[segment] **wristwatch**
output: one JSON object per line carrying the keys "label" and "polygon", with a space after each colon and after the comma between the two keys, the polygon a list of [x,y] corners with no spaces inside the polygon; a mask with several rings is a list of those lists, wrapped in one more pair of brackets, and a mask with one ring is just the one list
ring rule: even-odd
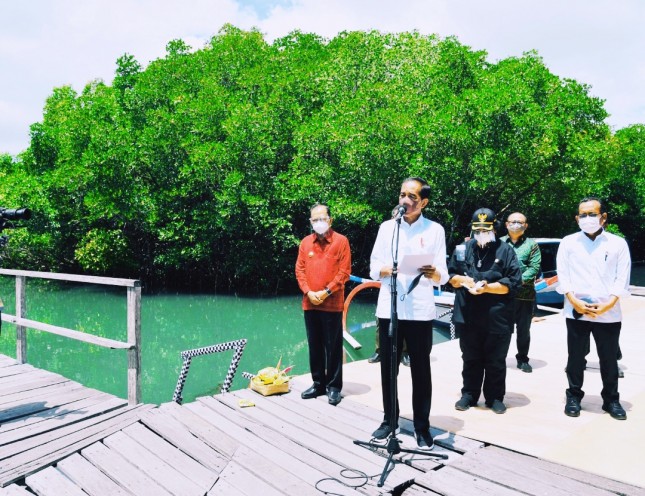
{"label": "wristwatch", "polygon": [[328,296],[331,296],[332,295],[332,291],[328,288],[326,286],[325,290]]}

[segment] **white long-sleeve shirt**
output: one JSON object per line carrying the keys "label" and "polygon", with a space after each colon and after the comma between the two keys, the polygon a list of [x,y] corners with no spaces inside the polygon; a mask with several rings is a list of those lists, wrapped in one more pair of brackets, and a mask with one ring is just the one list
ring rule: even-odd
{"label": "white long-sleeve shirt", "polygon": [[[401,301],[401,297],[406,294],[408,288],[415,276],[398,272],[397,281],[397,315],[399,320],[408,320],[425,321],[434,319],[436,315],[436,310],[434,302],[434,285],[442,285],[448,281],[448,272],[446,262],[446,248],[444,228],[440,224],[421,216],[411,225],[402,220],[400,225],[398,257],[399,264],[406,255],[415,254],[433,254],[433,265],[439,273],[441,278],[439,283],[435,283],[422,275],[417,287]],[[394,243],[394,236],[396,221],[388,220],[381,224],[372,252],[370,262],[370,278],[381,281],[376,312],[376,317],[389,319],[391,315],[390,276],[380,278],[380,271],[384,267],[393,265]]]}
{"label": "white long-sleeve shirt", "polygon": [[[631,260],[628,246],[624,239],[603,230],[593,241],[581,231],[564,237],[560,244],[556,257],[558,278],[557,292],[565,295],[570,292],[574,292],[575,297],[591,302],[607,301],[611,295],[617,296],[619,300],[610,310],[594,318],[583,315],[580,320],[608,323],[621,321],[622,315],[620,306],[620,298],[630,296],[628,291],[631,267]],[[565,296],[563,312],[566,318],[573,318],[573,306]]]}

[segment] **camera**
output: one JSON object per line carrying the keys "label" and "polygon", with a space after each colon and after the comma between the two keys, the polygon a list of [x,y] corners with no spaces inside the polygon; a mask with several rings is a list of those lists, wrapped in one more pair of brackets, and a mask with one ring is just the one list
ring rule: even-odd
{"label": "camera", "polygon": [[29,220],[31,217],[31,210],[27,208],[22,208],[12,209],[0,207],[0,219],[4,221],[23,220]]}

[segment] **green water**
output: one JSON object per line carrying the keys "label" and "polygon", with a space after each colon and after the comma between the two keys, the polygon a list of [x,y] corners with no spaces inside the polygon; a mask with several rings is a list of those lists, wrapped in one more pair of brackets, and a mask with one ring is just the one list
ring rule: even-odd
{"label": "green water", "polygon": [[[283,366],[294,365],[293,374],[308,374],[308,352],[300,299],[298,295],[269,298],[250,298],[204,294],[143,294],[142,299],[142,399],[148,403],[163,403],[171,400],[181,367],[181,351],[244,338],[248,339],[232,388],[237,390],[249,384],[241,375],[242,371],[254,372],[266,366],[275,366],[281,356]],[[27,318],[122,341],[126,341],[126,289],[43,281],[30,279],[26,285]],[[27,333],[27,361],[34,366],[58,373],[87,386],[127,398],[127,353],[123,350],[112,350],[30,329]],[[227,351],[193,359],[183,394],[184,401],[190,401],[199,396],[218,393],[234,352]],[[345,344],[347,362],[364,359],[374,352],[374,299],[366,296],[351,303],[347,324],[349,330],[361,328],[351,334],[365,346],[357,351]],[[15,285],[13,277],[1,276],[0,293],[7,313],[15,314]],[[3,322],[0,340],[0,353],[15,357],[15,326]],[[435,343],[444,338],[435,334]]]}

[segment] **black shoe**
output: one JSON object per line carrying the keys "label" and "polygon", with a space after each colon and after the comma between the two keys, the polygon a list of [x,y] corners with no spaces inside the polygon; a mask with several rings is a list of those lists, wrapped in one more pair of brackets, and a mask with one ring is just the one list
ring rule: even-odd
{"label": "black shoe", "polygon": [[434,444],[433,439],[429,431],[422,432],[418,431],[415,431],[415,434],[418,448],[424,450],[431,450],[434,448]]}
{"label": "black shoe", "polygon": [[[391,431],[390,427],[388,422],[383,422],[372,434],[372,438],[379,440],[386,439],[390,435]],[[397,427],[395,430],[394,434],[398,433],[401,430]]]}
{"label": "black shoe", "polygon": [[624,372],[619,366],[618,369],[618,378],[624,378]]}
{"label": "black shoe", "polygon": [[581,408],[580,405],[580,400],[575,397],[568,397],[566,401],[564,412],[567,416],[574,417],[579,417]]}
{"label": "black shoe", "polygon": [[613,401],[608,404],[603,404],[602,407],[603,410],[610,414],[611,417],[618,420],[626,420],[626,412],[618,401]]}
{"label": "black shoe", "polygon": [[329,404],[334,405],[334,406],[340,403],[341,401],[341,395],[340,391],[336,390],[332,390],[330,389],[327,394]]}
{"label": "black shoe", "polygon": [[455,404],[455,409],[461,411],[465,411],[469,409],[470,407],[475,405],[475,404],[472,399],[469,395],[463,395],[460,400],[458,400]]}
{"label": "black shoe", "polygon": [[380,353],[377,351],[376,350],[372,356],[368,358],[368,363],[376,363],[380,362],[381,358]]}
{"label": "black shoe", "polygon": [[502,414],[506,412],[507,408],[506,407],[502,401],[496,399],[491,403],[486,403],[486,406],[491,409],[494,413],[498,414]]}
{"label": "black shoe", "polygon": [[402,364],[407,367],[410,367],[410,357],[408,353],[406,353],[402,355],[401,360],[401,364]]}
{"label": "black shoe", "polygon": [[531,373],[532,371],[532,366],[527,362],[518,361],[517,364],[517,368],[518,368],[523,372],[527,373]]}
{"label": "black shoe", "polygon": [[310,399],[318,397],[326,394],[324,389],[319,389],[316,385],[312,385],[311,387],[301,393],[301,398],[304,399]]}

